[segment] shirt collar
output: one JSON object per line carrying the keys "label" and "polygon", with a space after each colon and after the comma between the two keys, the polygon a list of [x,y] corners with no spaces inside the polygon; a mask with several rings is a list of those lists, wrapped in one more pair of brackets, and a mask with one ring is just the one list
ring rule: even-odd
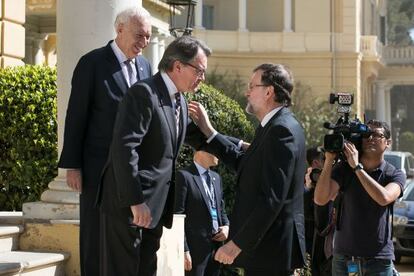
{"label": "shirt collar", "polygon": [[207,170],[208,169],[206,169],[199,164],[195,161],[193,161],[198,171],[200,176],[204,174]]}
{"label": "shirt collar", "polygon": [[269,121],[279,110],[283,108],[283,106],[280,106],[275,108],[265,115],[261,122],[261,126],[264,127]]}
{"label": "shirt collar", "polygon": [[166,86],[171,99],[173,103],[175,99],[175,95],[178,91],[174,83],[168,75],[168,74],[162,71],[160,73],[163,80]]}
{"label": "shirt collar", "polygon": [[[117,44],[115,40],[113,40],[110,45],[117,59],[120,64],[124,64],[125,61],[128,60],[128,59],[122,51]],[[134,58],[130,60],[133,62],[131,63],[135,64],[135,58]]]}

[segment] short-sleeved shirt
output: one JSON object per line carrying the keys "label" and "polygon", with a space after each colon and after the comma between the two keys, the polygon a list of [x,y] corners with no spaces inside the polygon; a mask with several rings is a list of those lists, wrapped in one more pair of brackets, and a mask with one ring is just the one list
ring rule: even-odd
{"label": "short-sleeved shirt", "polygon": [[[334,254],[339,254],[348,256],[369,257],[381,259],[394,259],[394,254],[390,217],[392,210],[392,203],[387,206],[381,206],[371,198],[362,185],[354,172],[346,162],[341,162],[334,168],[331,176],[340,186],[340,193],[342,193],[342,198],[339,228],[335,233],[334,250]],[[399,184],[401,189],[401,197],[405,181],[405,177],[404,173],[384,160],[378,168],[368,173],[376,181],[383,186],[393,182]]]}

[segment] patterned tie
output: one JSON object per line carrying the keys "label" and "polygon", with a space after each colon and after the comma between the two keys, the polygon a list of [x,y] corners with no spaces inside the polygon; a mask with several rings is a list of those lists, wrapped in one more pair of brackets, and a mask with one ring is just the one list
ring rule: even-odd
{"label": "patterned tie", "polygon": [[126,66],[128,75],[129,87],[131,87],[136,81],[137,83],[137,78],[135,73],[134,72],[133,68],[134,64],[132,60],[131,59],[127,59],[124,63]]}
{"label": "patterned tie", "polygon": [[180,121],[181,103],[181,96],[179,92],[178,92],[176,93],[175,94],[175,114],[176,122],[177,136],[179,135],[180,127]]}

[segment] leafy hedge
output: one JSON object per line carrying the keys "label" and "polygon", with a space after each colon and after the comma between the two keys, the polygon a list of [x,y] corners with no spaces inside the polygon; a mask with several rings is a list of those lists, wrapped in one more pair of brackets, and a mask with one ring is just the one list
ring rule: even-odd
{"label": "leafy hedge", "polygon": [[[254,134],[254,130],[252,124],[249,122],[239,104],[234,100],[229,98],[220,91],[209,85],[203,84],[198,92],[194,94],[187,94],[186,97],[189,100],[195,100],[203,104],[207,111],[214,128],[221,133],[231,136],[240,138],[246,141],[251,141]],[[227,169],[222,163],[216,169],[222,177],[224,198],[226,203],[226,209],[230,211],[234,203],[234,196],[235,174]],[[189,165],[193,158],[193,152],[191,148],[186,145],[181,151],[178,161],[178,167],[185,167]]]}
{"label": "leafy hedge", "polygon": [[34,201],[39,199],[41,193],[46,189],[48,184],[57,175],[57,136],[56,107],[56,70],[48,67],[38,66],[24,66],[4,69],[0,69],[0,191],[0,210],[21,210],[22,202]]}

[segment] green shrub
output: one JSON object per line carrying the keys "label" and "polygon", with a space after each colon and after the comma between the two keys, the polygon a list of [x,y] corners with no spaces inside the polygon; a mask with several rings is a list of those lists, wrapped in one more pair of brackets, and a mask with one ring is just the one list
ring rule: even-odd
{"label": "green shrub", "polygon": [[[401,151],[406,151],[410,152],[414,154],[414,133],[410,131],[406,131],[401,134],[399,138],[400,141],[398,142],[400,143],[399,148]],[[394,144],[395,142],[395,136],[394,138]]]}
{"label": "green shrub", "polygon": [[[227,97],[220,91],[211,86],[203,84],[198,92],[194,94],[187,94],[186,96],[188,100],[195,100],[203,104],[207,111],[210,119],[215,129],[221,133],[231,136],[240,138],[246,141],[251,141],[254,134],[254,130],[252,125],[247,119],[243,111],[237,102]],[[216,168],[222,178],[223,184],[223,191],[226,204],[226,209],[230,211],[234,203],[235,174],[227,169],[222,163]],[[181,151],[178,161],[178,167],[186,167],[192,162],[193,156],[193,152],[191,148],[186,145]]]}
{"label": "green shrub", "polygon": [[57,175],[57,133],[56,110],[56,70],[48,67],[36,66],[26,66],[22,67],[8,68],[0,70],[0,191],[0,210],[21,210],[22,202],[34,201],[39,199],[41,193],[46,189],[48,184]]}
{"label": "green shrub", "polygon": [[[310,86],[301,84],[299,81],[295,85],[295,89],[293,95],[293,105],[291,109],[304,128],[307,147],[323,146],[323,139],[328,130],[323,127],[323,122],[328,122],[335,123],[339,116],[336,112],[336,106],[330,105],[328,101],[328,97],[324,98],[319,98],[312,97],[313,93]],[[311,96],[313,100],[309,100]]]}

